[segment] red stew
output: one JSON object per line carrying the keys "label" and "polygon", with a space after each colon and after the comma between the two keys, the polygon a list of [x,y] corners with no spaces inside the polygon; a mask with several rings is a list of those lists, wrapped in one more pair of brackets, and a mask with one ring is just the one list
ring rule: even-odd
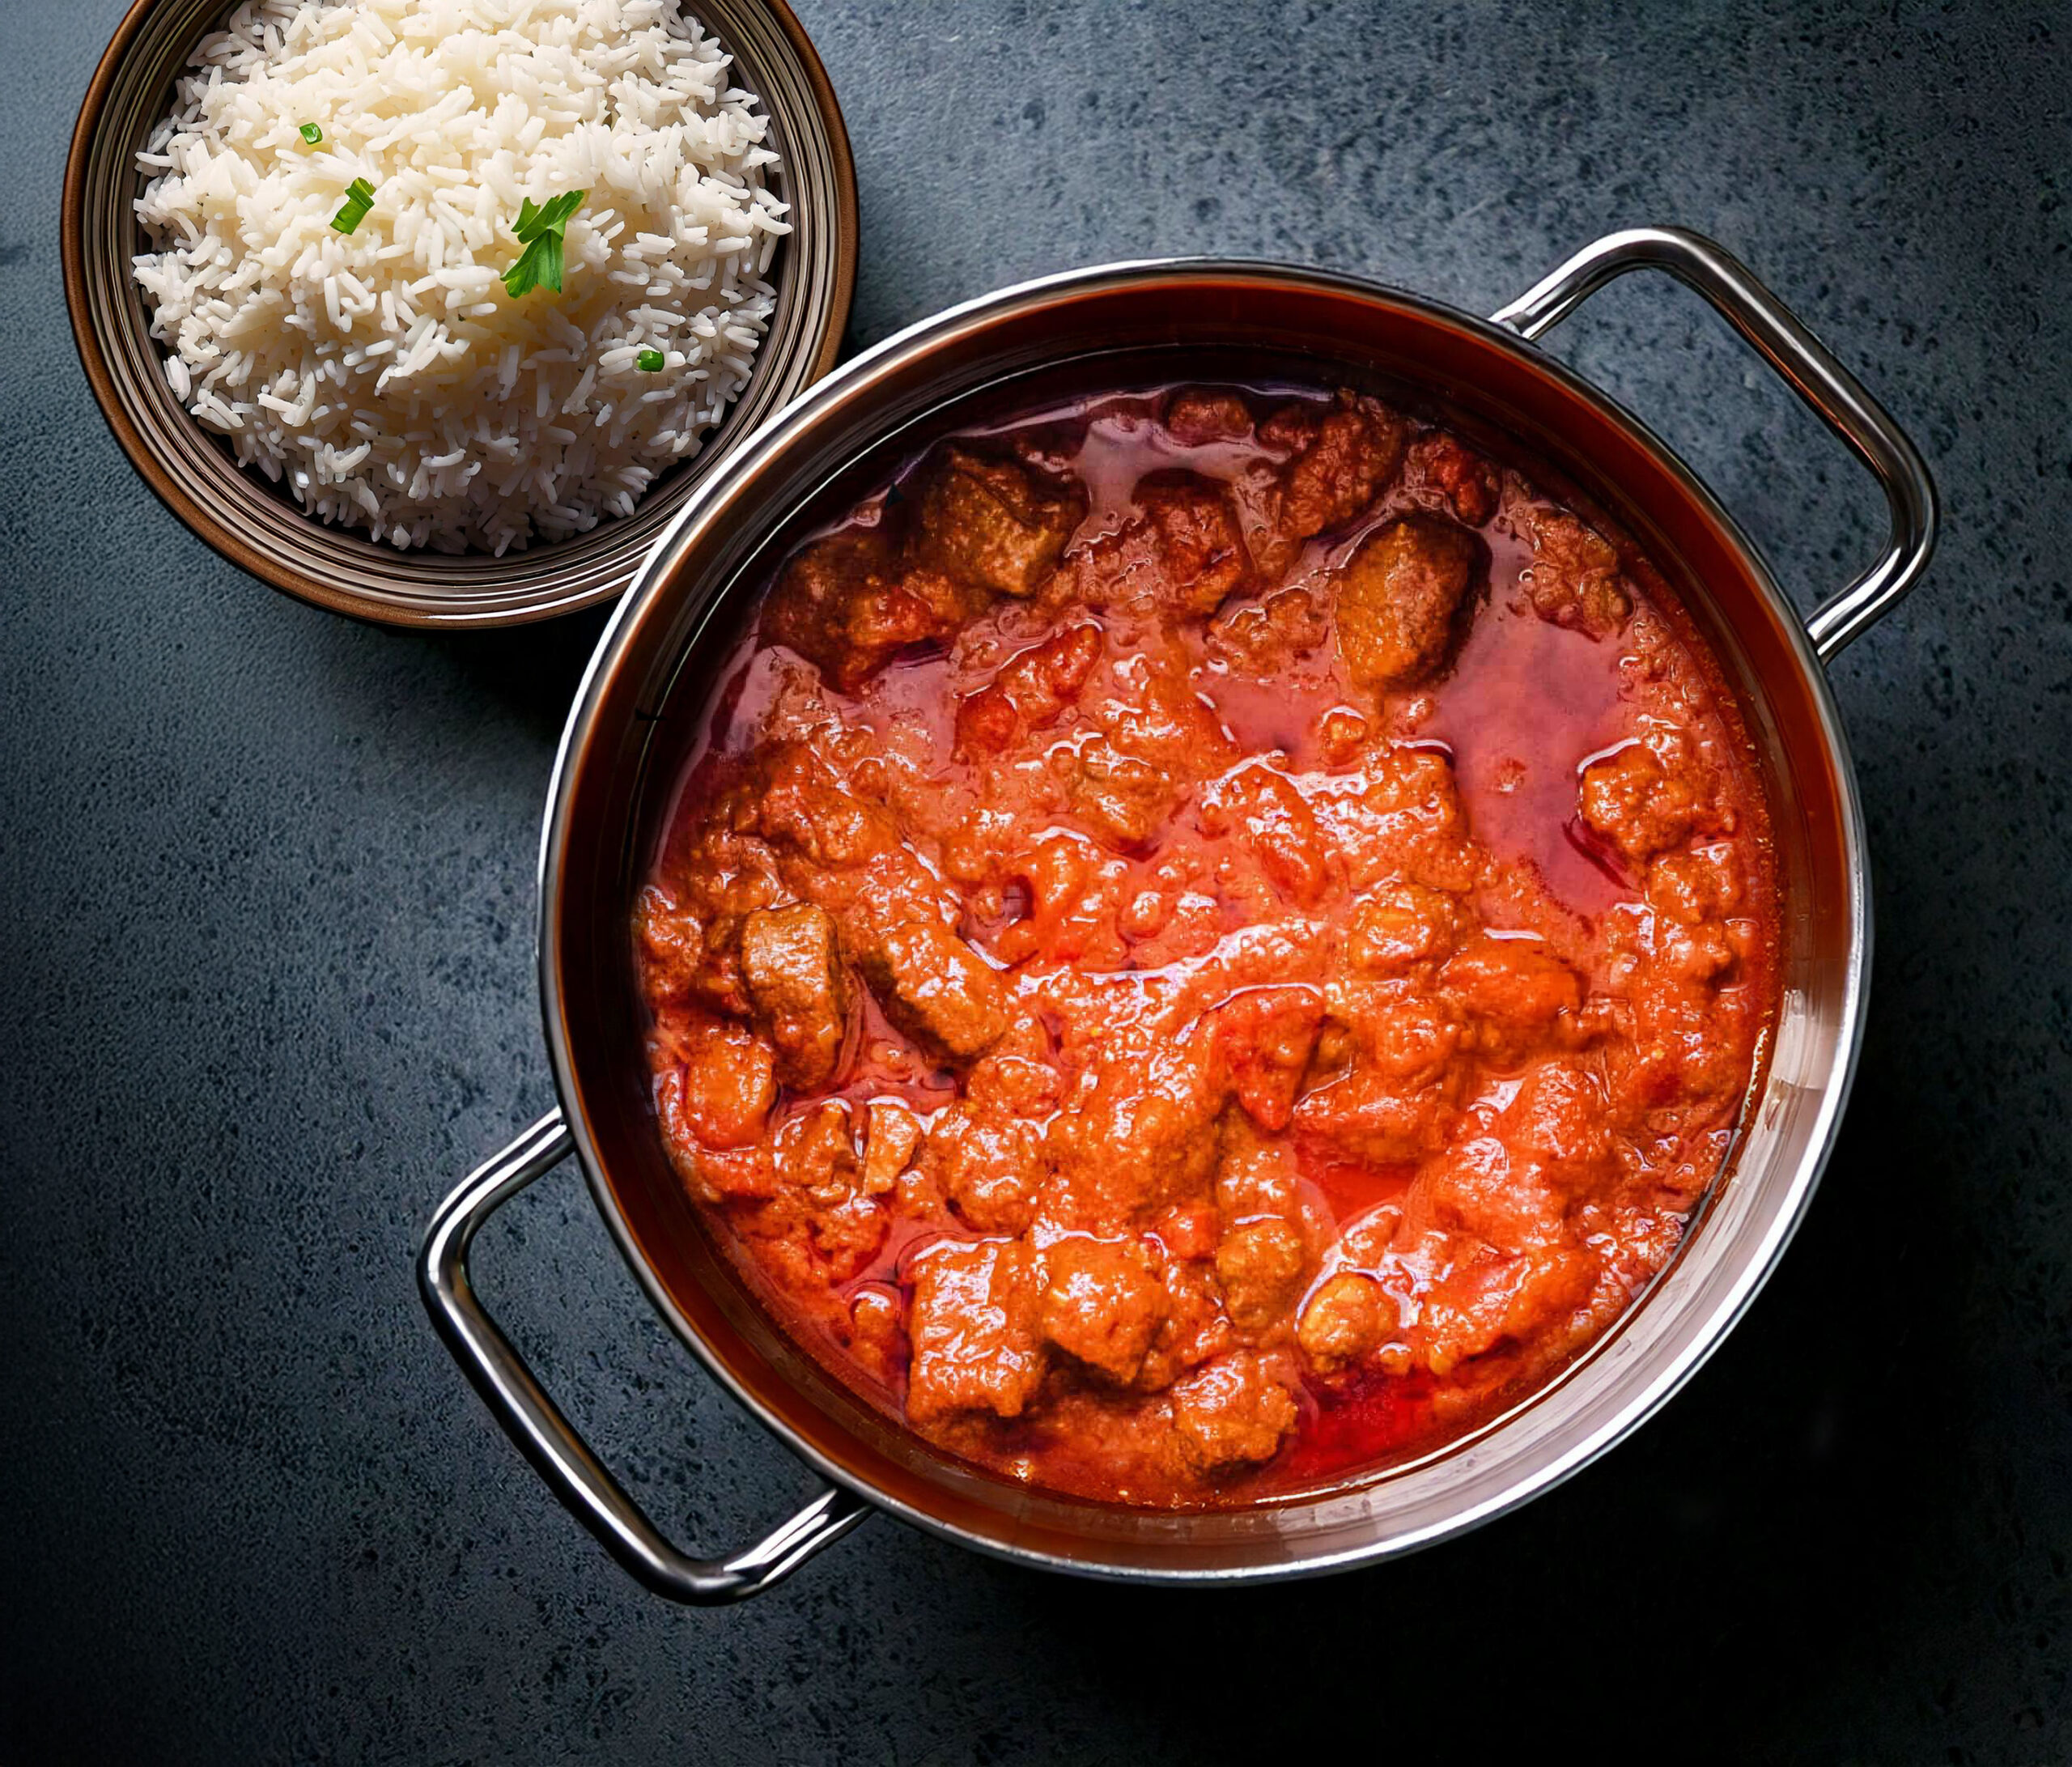
{"label": "red stew", "polygon": [[635,918],[660,1128],[681,1178],[766,1305],[825,1364],[929,1441],[1017,1480],[1136,1505],[1235,1504],[1403,1459],[1471,1429],[1540,1383],[1611,1324],[1672,1254],[1688,1213],[1726,1161],[1775,1009],[1775,885],[1761,781],[1733,699],[1655,571],[1607,522],[1582,516],[1456,435],[1364,397],[1181,388],[1045,413],[944,444],[787,563],[727,674]]}

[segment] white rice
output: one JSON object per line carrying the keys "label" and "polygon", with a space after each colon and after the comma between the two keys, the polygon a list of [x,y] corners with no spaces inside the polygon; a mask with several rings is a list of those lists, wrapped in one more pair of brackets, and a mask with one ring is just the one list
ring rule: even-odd
{"label": "white rice", "polygon": [[[155,132],[138,164],[154,179],[135,208],[157,250],[134,259],[173,393],[244,463],[287,485],[306,511],[401,546],[503,551],[592,529],[603,515],[626,515],[656,476],[692,454],[745,383],[775,301],[766,276],[787,223],[762,176],[776,159],[754,96],[728,84],[730,59],[670,0],[249,0],[199,47],[178,88],[178,110]],[[499,279],[523,250],[512,231],[522,201],[588,192],[566,229],[564,287],[509,298]],[[374,187],[372,209],[350,236],[330,227],[355,178]],[[660,372],[636,366],[643,350],[664,354]],[[306,122],[323,130],[315,147],[298,133]]]}

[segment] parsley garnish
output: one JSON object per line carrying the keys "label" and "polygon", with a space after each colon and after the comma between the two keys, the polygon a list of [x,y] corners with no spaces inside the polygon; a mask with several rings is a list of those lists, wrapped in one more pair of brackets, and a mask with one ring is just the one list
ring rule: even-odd
{"label": "parsley garnish", "polygon": [[346,200],[329,223],[333,230],[350,236],[371,210],[374,198],[374,189],[363,178],[356,178],[347,186]]}
{"label": "parsley garnish", "polygon": [[503,278],[507,294],[515,299],[541,284],[558,293],[562,289],[564,261],[563,236],[567,223],[584,200],[587,192],[577,190],[550,198],[544,206],[535,206],[529,198],[524,198],[513,231],[525,249]]}
{"label": "parsley garnish", "polygon": [[322,131],[320,126],[312,123],[306,123],[299,125],[299,133],[305,142],[311,145],[320,144],[322,139]]}
{"label": "parsley garnish", "polygon": [[636,365],[640,371],[651,373],[661,371],[665,367],[665,358],[662,351],[649,349],[640,350],[636,358]]}

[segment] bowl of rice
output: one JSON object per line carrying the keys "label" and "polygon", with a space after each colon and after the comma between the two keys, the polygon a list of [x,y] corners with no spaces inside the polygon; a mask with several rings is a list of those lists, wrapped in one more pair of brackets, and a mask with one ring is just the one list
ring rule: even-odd
{"label": "bowl of rice", "polygon": [[707,471],[834,363],[852,291],[858,223],[853,167],[836,97],[810,41],[781,0],[137,0],[97,68],[75,127],[64,189],[62,249],[68,305],[83,366],[115,435],[155,491],[204,541],[277,588],[336,610],[397,625],[492,627],[554,616],[616,597]]}

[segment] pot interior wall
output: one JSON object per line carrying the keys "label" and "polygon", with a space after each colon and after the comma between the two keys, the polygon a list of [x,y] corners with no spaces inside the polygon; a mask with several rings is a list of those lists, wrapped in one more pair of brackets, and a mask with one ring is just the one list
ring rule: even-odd
{"label": "pot interior wall", "polygon": [[[974,1544],[1098,1571],[1199,1576],[1313,1567],[1412,1548],[1518,1501],[1599,1451],[1672,1388],[1735,1315],[1787,1237],[1816,1175],[1853,1049],[1864,924],[1851,789],[1830,706],[1796,622],[1701,491],[1645,435],[1559,368],[1478,322],[1370,288],[1283,271],[1126,272],[946,317],[927,340],[857,365],[796,406],[702,499],[666,562],[614,628],[577,711],[550,820],[541,937],[550,1043],[595,1192],[652,1298],[739,1394],[826,1469],[907,1514]],[[1160,1514],[1034,1493],[948,1459],[888,1422],[776,1332],[713,1243],[663,1154],[648,1097],[627,917],[721,659],[779,559],[940,435],[1000,414],[1119,388],[1192,379],[1357,387],[1444,413],[1627,527],[1662,571],[1739,692],[1771,794],[1783,901],[1783,1009],[1766,1080],[1749,1115],[1736,1166],[1654,1291],[1565,1374],[1495,1424],[1428,1459],[1353,1485],[1243,1510]]]}

